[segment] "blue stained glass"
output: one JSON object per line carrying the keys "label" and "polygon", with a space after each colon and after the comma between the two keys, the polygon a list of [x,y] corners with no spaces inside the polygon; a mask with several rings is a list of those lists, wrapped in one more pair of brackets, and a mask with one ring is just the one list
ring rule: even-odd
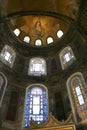
{"label": "blue stained glass", "polygon": [[25,127],[29,127],[30,126],[30,122],[31,118],[39,124],[47,120],[48,116],[48,105],[47,92],[46,88],[45,88],[41,85],[35,85],[30,87],[29,87],[26,92],[26,99],[24,115],[24,125]]}

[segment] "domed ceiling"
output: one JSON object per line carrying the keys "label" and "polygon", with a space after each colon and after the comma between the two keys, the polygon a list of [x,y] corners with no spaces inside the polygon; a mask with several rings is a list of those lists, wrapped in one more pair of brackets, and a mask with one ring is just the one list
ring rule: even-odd
{"label": "domed ceiling", "polygon": [[[60,74],[61,71],[57,72],[56,62],[55,62],[57,57],[57,59],[59,58],[57,54],[59,54],[59,52],[64,46],[70,42],[72,42],[72,38],[74,37],[74,33],[73,32],[75,31],[74,24],[77,20],[78,12],[79,12],[80,0],[25,0],[27,1],[21,0],[0,0],[1,18],[0,27],[1,27],[0,31],[1,37],[0,36],[2,42],[1,43],[1,49],[3,49],[4,45],[8,45],[9,46],[13,49],[16,54],[16,56],[13,67],[9,69],[9,67],[5,66],[3,62],[2,61],[1,68],[2,66],[4,72],[7,73],[9,81],[11,80],[13,81],[15,76],[15,84],[19,82],[23,78],[27,80],[28,80],[29,77],[31,81],[33,80],[32,76],[28,75],[29,63],[30,59],[33,57],[40,57],[45,59],[47,63],[47,76],[42,76],[44,77],[34,79],[40,81],[40,80],[49,82],[47,81],[51,78],[54,82],[59,80],[63,76],[59,76],[56,74]],[[50,72],[52,65],[55,69],[51,72]],[[60,61],[58,61],[58,66],[61,67],[60,65]],[[48,79],[45,78],[48,76]],[[56,69],[56,73],[54,72]],[[14,75],[12,78],[12,74]],[[57,79],[55,76],[57,75]],[[50,64],[53,63],[53,65]],[[25,85],[25,80],[24,83]]]}
{"label": "domed ceiling", "polygon": [[63,36],[65,36],[68,31],[73,20],[76,20],[76,18],[78,11],[80,0],[43,0],[45,1],[37,0],[25,0],[27,1],[21,0],[2,0],[1,6],[2,4],[2,9],[1,14],[3,19],[4,18],[11,34],[17,41],[18,39],[18,44],[23,44],[26,46],[30,46],[38,48],[40,48],[57,45],[59,40],[60,41]]}

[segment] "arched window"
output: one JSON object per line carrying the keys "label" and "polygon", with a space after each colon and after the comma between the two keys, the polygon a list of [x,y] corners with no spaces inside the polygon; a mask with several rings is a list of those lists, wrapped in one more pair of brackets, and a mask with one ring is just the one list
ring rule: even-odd
{"label": "arched window", "polygon": [[16,29],[12,32],[18,37],[19,36],[21,32],[19,28],[14,28]]}
{"label": "arched window", "polygon": [[30,43],[30,37],[29,36],[25,36],[23,40],[25,43]]}
{"label": "arched window", "polygon": [[16,55],[15,51],[10,47],[11,46],[5,45],[1,52],[0,57],[2,61],[3,62],[7,65],[12,68],[13,65],[15,60]]}
{"label": "arched window", "polygon": [[39,124],[46,121],[48,117],[48,95],[46,87],[40,84],[35,84],[30,86],[29,86],[26,91],[25,105],[24,114],[24,127],[29,127],[30,125],[30,120],[32,119],[38,123]]}
{"label": "arched window", "polygon": [[58,30],[57,33],[57,37],[60,38],[63,36],[63,31],[62,30]]}
{"label": "arched window", "polygon": [[30,60],[29,67],[28,75],[32,75],[37,76],[46,75],[46,61],[42,58],[36,57],[38,58],[33,58]]}
{"label": "arched window", "polygon": [[42,46],[42,41],[40,39],[36,39],[38,40],[35,40],[35,46]]}
{"label": "arched window", "polygon": [[53,38],[52,37],[48,37],[47,40],[47,44],[50,44],[54,42]]}
{"label": "arched window", "polygon": [[63,71],[65,69],[74,62],[75,58],[76,59],[72,50],[70,46],[66,47],[61,51],[59,55],[61,64]]}
{"label": "arched window", "polygon": [[5,92],[7,84],[7,79],[5,75],[1,72],[0,73],[0,108],[1,106]]}
{"label": "arched window", "polygon": [[77,125],[83,123],[87,122],[87,88],[83,75],[79,72],[76,73],[70,76],[68,80],[67,81],[67,88],[70,100],[71,105],[74,118],[75,122]]}

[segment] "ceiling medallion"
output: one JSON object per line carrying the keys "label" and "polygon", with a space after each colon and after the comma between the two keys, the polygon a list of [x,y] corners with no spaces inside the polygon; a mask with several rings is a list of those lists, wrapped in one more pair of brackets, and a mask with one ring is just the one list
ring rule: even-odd
{"label": "ceiling medallion", "polygon": [[44,32],[45,32],[40,20],[37,20],[33,28],[34,32],[34,35],[38,37],[43,37],[44,36]]}

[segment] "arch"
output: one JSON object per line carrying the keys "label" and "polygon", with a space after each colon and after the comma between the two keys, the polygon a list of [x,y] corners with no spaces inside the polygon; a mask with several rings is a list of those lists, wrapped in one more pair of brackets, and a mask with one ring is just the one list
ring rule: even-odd
{"label": "arch", "polygon": [[47,74],[46,67],[46,63],[45,59],[39,57],[35,57],[30,59],[29,66],[28,75],[32,75],[37,76],[46,75]]}
{"label": "arch", "polygon": [[87,86],[83,76],[81,72],[77,72],[73,74],[68,78],[67,83],[67,88],[69,96],[70,101],[73,114],[76,125],[82,124],[86,122],[87,122],[87,95],[86,97],[87,93]]}
{"label": "arch", "polygon": [[65,69],[69,66],[75,61],[73,60],[77,60],[76,59],[73,52],[71,47],[69,46],[66,47],[61,51],[59,55],[62,69],[64,70]]}
{"label": "arch", "polygon": [[5,75],[1,72],[0,73],[0,107],[1,107],[4,96],[7,85],[7,79]]}
{"label": "arch", "polygon": [[1,52],[0,57],[2,62],[6,64],[7,65],[12,68],[13,65],[15,60],[16,55],[15,51],[10,47],[11,46],[5,45]]}
{"label": "arch", "polygon": [[29,86],[28,86],[26,90],[25,102],[24,113],[24,127],[28,127],[30,126],[30,122],[31,118],[39,124],[46,121],[47,120],[49,111],[48,106],[48,91],[46,87],[42,84],[33,84]]}

